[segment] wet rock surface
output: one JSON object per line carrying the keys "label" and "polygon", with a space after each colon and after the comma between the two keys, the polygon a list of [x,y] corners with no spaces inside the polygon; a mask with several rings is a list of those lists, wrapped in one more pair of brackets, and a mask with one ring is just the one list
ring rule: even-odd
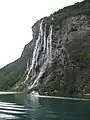
{"label": "wet rock surface", "polygon": [[[63,21],[61,25],[55,25],[53,26],[52,45],[52,61],[51,66],[48,66],[45,71],[43,75],[40,77],[38,85],[35,89],[41,94],[47,95],[72,96],[81,96],[85,94],[90,92],[90,52],[89,48],[90,40],[90,18],[85,15],[78,15],[80,16],[72,17],[71,17]],[[37,21],[37,25],[36,23],[34,27],[33,25],[34,39],[32,40],[36,40],[38,31],[39,30],[37,26],[41,25]],[[29,83],[28,86],[30,85]]]}

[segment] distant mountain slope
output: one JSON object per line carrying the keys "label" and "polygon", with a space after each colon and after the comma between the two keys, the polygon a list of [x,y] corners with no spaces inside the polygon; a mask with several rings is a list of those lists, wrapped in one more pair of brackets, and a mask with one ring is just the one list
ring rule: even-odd
{"label": "distant mountain slope", "polygon": [[1,69],[0,70],[0,89],[3,90],[9,89],[20,80],[23,78],[23,75],[25,71],[26,67],[27,59],[30,57],[28,56],[32,56],[33,49],[34,43],[34,41],[31,41],[31,42],[27,44],[24,48],[24,52],[23,50],[21,57],[15,61],[9,64]]}

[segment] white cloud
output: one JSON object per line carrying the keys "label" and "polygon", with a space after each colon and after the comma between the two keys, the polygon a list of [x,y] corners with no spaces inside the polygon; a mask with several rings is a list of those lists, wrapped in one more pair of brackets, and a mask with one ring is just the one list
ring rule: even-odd
{"label": "white cloud", "polygon": [[19,57],[20,57],[22,51],[25,44],[27,44],[32,38],[31,26],[39,19],[45,16],[47,16],[52,13],[56,11],[61,8],[66,7],[64,6],[70,5],[76,2],[83,1],[81,0],[46,0],[0,0],[0,67],[2,67],[7,64],[15,60]]}

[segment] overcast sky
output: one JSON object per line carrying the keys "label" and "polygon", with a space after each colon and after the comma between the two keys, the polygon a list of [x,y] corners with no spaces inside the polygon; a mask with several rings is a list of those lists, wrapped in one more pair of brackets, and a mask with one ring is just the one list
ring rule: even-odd
{"label": "overcast sky", "polygon": [[52,13],[68,5],[72,5],[74,3],[82,1],[83,0],[0,0],[0,68],[9,63],[15,60],[20,57],[20,56],[25,45],[26,44],[32,39],[32,35],[31,26],[39,19],[45,16],[47,16]]}

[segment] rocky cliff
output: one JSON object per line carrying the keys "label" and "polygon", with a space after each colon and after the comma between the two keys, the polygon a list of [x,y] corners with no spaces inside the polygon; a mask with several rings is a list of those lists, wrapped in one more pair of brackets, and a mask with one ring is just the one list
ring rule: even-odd
{"label": "rocky cliff", "polygon": [[79,96],[79,97],[87,95],[90,93],[90,41],[90,4],[89,0],[85,0],[85,1],[76,4],[72,6],[69,6],[63,9],[56,12],[48,17],[43,18],[35,23],[32,28],[33,34],[33,38],[31,42],[27,45],[25,46],[24,50],[20,59],[23,59],[24,63],[25,63],[23,67],[23,73],[20,78],[10,87],[14,90],[23,90],[30,91],[35,90],[39,92],[39,94],[51,95],[66,96]]}

